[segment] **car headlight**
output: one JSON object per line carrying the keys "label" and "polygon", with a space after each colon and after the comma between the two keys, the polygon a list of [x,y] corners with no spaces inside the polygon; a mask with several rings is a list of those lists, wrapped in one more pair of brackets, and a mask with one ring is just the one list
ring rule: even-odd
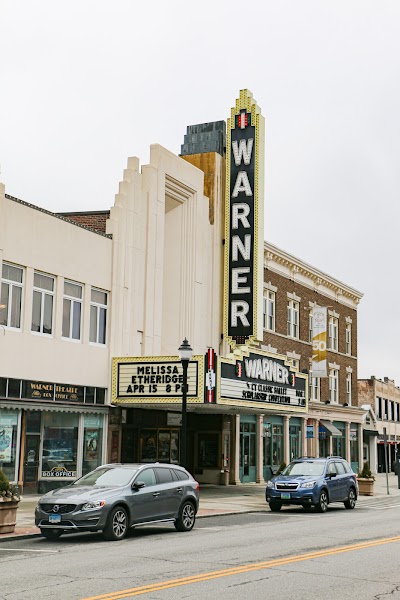
{"label": "car headlight", "polygon": [[310,489],[314,487],[316,483],[316,481],[308,481],[310,482],[306,482],[300,485],[302,486],[300,487]]}
{"label": "car headlight", "polygon": [[82,508],[82,510],[94,510],[102,508],[105,504],[105,500],[97,500],[99,501],[95,501],[87,502]]}
{"label": "car headlight", "polygon": [[273,489],[274,488],[274,484],[273,482],[269,480],[267,483],[266,487],[270,489]]}

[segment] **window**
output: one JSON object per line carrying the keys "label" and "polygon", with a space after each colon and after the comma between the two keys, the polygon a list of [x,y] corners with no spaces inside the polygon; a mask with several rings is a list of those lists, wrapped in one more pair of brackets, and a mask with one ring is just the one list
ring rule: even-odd
{"label": "window", "polygon": [[347,323],[346,326],[346,337],[345,341],[346,347],[346,354],[348,355],[352,355],[351,348],[351,323]]}
{"label": "window", "polygon": [[143,470],[139,473],[135,482],[139,482],[140,481],[144,483],[146,487],[153,486],[157,484],[154,470],[151,468]]}
{"label": "window", "polygon": [[108,297],[107,293],[96,289],[92,289],[91,292],[90,321],[90,342],[101,344],[106,344],[107,306]]}
{"label": "window", "polygon": [[31,330],[34,332],[50,335],[52,334],[53,326],[53,305],[55,282],[54,277],[35,272],[34,275],[33,301],[32,310],[32,323]]}
{"label": "window", "polygon": [[330,316],[329,319],[329,336],[328,345],[330,350],[337,351],[338,349],[338,318],[334,317],[335,316]]}
{"label": "window", "polygon": [[156,476],[158,484],[171,483],[174,481],[173,476],[170,469],[166,468],[155,468]]}
{"label": "window", "polygon": [[297,370],[298,372],[300,368],[300,360],[295,358],[287,358],[287,361],[291,364],[292,368]]}
{"label": "window", "polygon": [[311,344],[313,337],[313,317],[312,310],[310,310],[309,317],[309,341]]}
{"label": "window", "polygon": [[82,285],[66,281],[64,283],[63,314],[62,329],[62,337],[71,339],[80,340],[81,334],[81,324],[82,304],[83,290]]}
{"label": "window", "polygon": [[275,292],[268,291],[264,293],[263,304],[263,325],[264,329],[271,331],[275,331]]}
{"label": "window", "polygon": [[7,327],[21,329],[22,296],[23,284],[23,269],[7,263],[3,263],[2,270],[1,295],[0,304],[0,325]]}
{"label": "window", "polygon": [[329,370],[329,386],[330,402],[337,404],[338,402],[338,383],[339,373],[337,369],[333,368]]}
{"label": "window", "polygon": [[351,406],[352,400],[352,373],[347,373],[346,380],[346,403],[350,406]]}
{"label": "window", "polygon": [[299,336],[299,302],[292,300],[287,300],[287,335],[297,339]]}
{"label": "window", "polygon": [[92,414],[84,414],[84,428],[83,451],[83,456],[82,475],[86,474],[98,467],[102,462],[102,450],[103,428],[103,417]]}
{"label": "window", "polygon": [[79,421],[79,415],[75,413],[44,412],[44,428],[41,477],[48,478],[53,478],[58,471],[63,473],[62,477],[76,478],[77,474],[78,427]]}
{"label": "window", "polygon": [[312,401],[320,401],[320,378],[312,376],[312,372],[310,370],[309,377],[309,399]]}

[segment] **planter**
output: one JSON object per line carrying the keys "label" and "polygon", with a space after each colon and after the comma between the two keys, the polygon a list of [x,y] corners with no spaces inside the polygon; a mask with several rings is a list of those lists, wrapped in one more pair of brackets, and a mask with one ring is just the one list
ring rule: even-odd
{"label": "planter", "polygon": [[19,503],[18,501],[8,500],[10,501],[4,500],[0,502],[0,534],[11,533],[13,532],[16,524],[16,520],[17,510]]}
{"label": "planter", "polygon": [[361,495],[368,496],[373,496],[374,479],[364,478],[358,478],[359,494]]}

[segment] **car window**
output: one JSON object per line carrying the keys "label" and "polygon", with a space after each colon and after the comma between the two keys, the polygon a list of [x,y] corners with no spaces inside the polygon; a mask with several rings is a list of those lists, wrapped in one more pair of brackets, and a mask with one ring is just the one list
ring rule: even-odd
{"label": "car window", "polygon": [[119,468],[112,468],[104,467],[91,472],[81,478],[73,483],[74,486],[120,486],[127,485],[137,471],[137,469]]}
{"label": "car window", "polygon": [[171,475],[170,469],[166,468],[155,468],[158,483],[160,484],[167,483],[171,483],[173,480],[172,473]]}
{"label": "car window", "polygon": [[189,475],[185,472],[180,470],[174,470],[175,475],[176,475],[179,480],[187,480],[189,479]]}
{"label": "car window", "polygon": [[342,462],[335,462],[336,469],[338,474],[340,475],[345,474],[345,470],[344,466]]}
{"label": "car window", "polygon": [[156,477],[153,468],[149,468],[142,471],[138,474],[137,481],[139,481],[144,482],[146,487],[152,486],[156,485]]}
{"label": "car window", "polygon": [[324,474],[325,463],[321,461],[303,461],[299,462],[294,462],[289,464],[283,472],[282,475],[301,476],[320,476]]}
{"label": "car window", "polygon": [[329,474],[337,474],[336,467],[335,469],[335,464],[332,462],[331,461],[328,465],[327,472]]}
{"label": "car window", "polygon": [[352,468],[350,466],[346,461],[342,461],[342,464],[346,473],[350,473],[352,472]]}

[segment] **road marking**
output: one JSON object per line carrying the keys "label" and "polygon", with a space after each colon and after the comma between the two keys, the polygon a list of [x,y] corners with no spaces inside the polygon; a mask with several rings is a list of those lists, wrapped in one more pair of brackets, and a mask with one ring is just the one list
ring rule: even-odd
{"label": "road marking", "polygon": [[4,548],[0,548],[0,551],[11,552],[13,551],[18,552],[28,552],[47,553],[59,553],[60,551],[55,550],[27,549]]}
{"label": "road marking", "polygon": [[83,600],[116,600],[159,591],[166,589],[207,581],[214,579],[236,575],[264,569],[276,567],[298,562],[310,560],[369,548],[391,543],[400,542],[400,536],[390,538],[386,538],[333,548],[300,555],[296,555],[283,558],[245,565],[240,565],[233,568],[199,574],[186,577],[118,591],[90,597]]}

